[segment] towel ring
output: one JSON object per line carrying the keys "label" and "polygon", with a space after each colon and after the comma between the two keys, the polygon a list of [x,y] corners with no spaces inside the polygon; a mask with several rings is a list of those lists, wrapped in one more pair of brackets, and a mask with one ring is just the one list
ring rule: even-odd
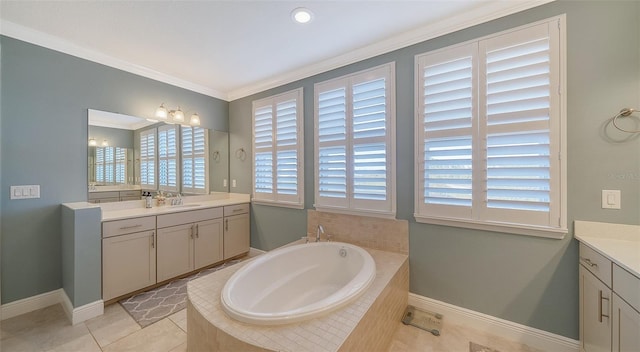
{"label": "towel ring", "polygon": [[613,117],[612,122],[613,124],[618,130],[629,133],[640,133],[640,130],[629,130],[622,128],[621,127],[617,125],[616,120],[620,117],[627,117],[634,113],[639,111],[637,109],[627,108],[623,108],[620,112]]}

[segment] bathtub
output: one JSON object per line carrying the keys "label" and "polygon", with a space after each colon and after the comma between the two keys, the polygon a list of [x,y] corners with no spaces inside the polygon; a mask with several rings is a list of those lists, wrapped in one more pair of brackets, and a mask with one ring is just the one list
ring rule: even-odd
{"label": "bathtub", "polygon": [[323,242],[288,246],[267,253],[253,260],[233,274],[223,287],[221,294],[221,307],[231,317],[242,322],[263,325],[284,324],[298,322],[320,316],[342,307],[352,302],[360,296],[374,280],[376,272],[375,262],[367,251],[354,245],[338,242]]}

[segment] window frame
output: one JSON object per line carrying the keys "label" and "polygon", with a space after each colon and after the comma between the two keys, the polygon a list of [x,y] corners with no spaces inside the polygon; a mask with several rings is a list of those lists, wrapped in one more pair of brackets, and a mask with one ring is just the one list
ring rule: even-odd
{"label": "window frame", "polygon": [[[304,209],[304,100],[304,89],[302,87],[286,92],[261,99],[252,102],[252,193],[252,202],[258,204],[298,209]],[[278,151],[291,151],[296,150],[297,165],[296,182],[296,194],[279,194],[277,190],[277,155]],[[277,105],[295,100],[296,122],[296,145],[277,146],[277,127],[273,128],[277,123]],[[257,176],[256,157],[260,152],[261,148],[263,153],[272,153],[271,176],[272,174],[272,192],[257,192],[256,188]],[[256,142],[256,112],[261,109],[267,109],[271,108],[271,146],[260,148]]]}
{"label": "window frame", "polygon": [[[345,214],[395,219],[397,206],[396,189],[396,99],[395,61],[314,84],[314,161],[315,175],[314,186],[315,202],[314,206],[316,210],[326,212],[333,212]],[[385,131],[384,142],[385,146],[386,192],[384,201],[371,201],[353,198],[354,184],[354,145],[366,145],[368,137],[355,138],[353,128],[353,86],[375,81],[380,79],[385,79]],[[327,147],[345,147],[346,177],[346,199],[338,200],[320,196],[320,168],[319,161],[321,144]],[[333,141],[320,142],[319,127],[320,112],[319,102],[320,94],[340,90],[345,89],[345,138],[344,143]]]}
{"label": "window frame", "polygon": [[[414,189],[416,193],[414,209],[414,216],[417,222],[482,230],[560,239],[567,233],[567,174],[566,157],[567,153],[566,126],[567,113],[566,74],[566,15],[561,15],[532,23],[455,45],[424,53],[415,56],[415,89],[415,140],[414,144],[415,160]],[[486,156],[486,140],[487,134],[485,128],[487,115],[485,97],[485,86],[481,84],[486,82],[485,72],[477,68],[485,64],[483,48],[485,44],[500,40],[520,31],[531,30],[547,24],[549,32],[551,66],[557,71],[552,76],[549,88],[550,110],[550,126],[549,137],[551,141],[549,160],[551,177],[550,181],[552,197],[549,204],[549,222],[545,225],[510,222],[509,211],[503,212],[499,216],[491,218],[482,202],[485,197],[483,193],[486,189],[486,167],[482,161]],[[424,97],[423,92],[424,81],[421,61],[430,56],[441,55],[475,45],[476,49],[473,67],[474,75],[473,101],[475,105],[473,112],[473,140],[472,144],[473,174],[473,203],[471,210],[476,213],[468,217],[451,216],[445,211],[430,212],[429,207],[425,207],[424,178],[424,107]]]}

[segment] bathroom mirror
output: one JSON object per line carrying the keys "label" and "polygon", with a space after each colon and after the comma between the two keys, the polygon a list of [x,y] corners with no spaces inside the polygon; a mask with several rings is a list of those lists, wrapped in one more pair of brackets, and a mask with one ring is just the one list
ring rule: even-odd
{"label": "bathroom mirror", "polygon": [[[135,190],[148,189],[140,186],[140,149],[139,136],[141,131],[151,129],[165,124],[143,118],[92,109],[88,109],[88,144],[87,155],[89,200],[104,198],[98,195],[102,192],[119,192]],[[229,192],[228,180],[229,160],[228,146],[229,140],[227,132],[205,129],[208,139],[208,166],[206,170],[206,176],[209,182],[206,193],[217,192]],[[189,194],[188,190],[178,189],[182,193]],[[117,201],[116,197],[110,197],[108,201]]]}

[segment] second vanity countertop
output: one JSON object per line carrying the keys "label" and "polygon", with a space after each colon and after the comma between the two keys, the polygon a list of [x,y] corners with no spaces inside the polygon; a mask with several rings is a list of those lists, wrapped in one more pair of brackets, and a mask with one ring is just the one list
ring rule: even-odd
{"label": "second vanity countertop", "polygon": [[[217,207],[247,203],[251,202],[248,194],[225,193],[219,194],[200,196],[192,196],[182,197],[184,204],[172,206],[168,204],[160,206],[156,206],[154,198],[152,208],[144,208],[144,200],[140,201],[117,202],[100,204],[102,211],[102,221],[109,221],[140,217],[145,216],[152,216],[178,212],[182,212]],[[169,198],[166,202],[170,203]]]}
{"label": "second vanity countertop", "polygon": [[640,226],[583,221],[575,221],[574,226],[574,235],[576,239],[595,250],[631,273],[640,278]]}

